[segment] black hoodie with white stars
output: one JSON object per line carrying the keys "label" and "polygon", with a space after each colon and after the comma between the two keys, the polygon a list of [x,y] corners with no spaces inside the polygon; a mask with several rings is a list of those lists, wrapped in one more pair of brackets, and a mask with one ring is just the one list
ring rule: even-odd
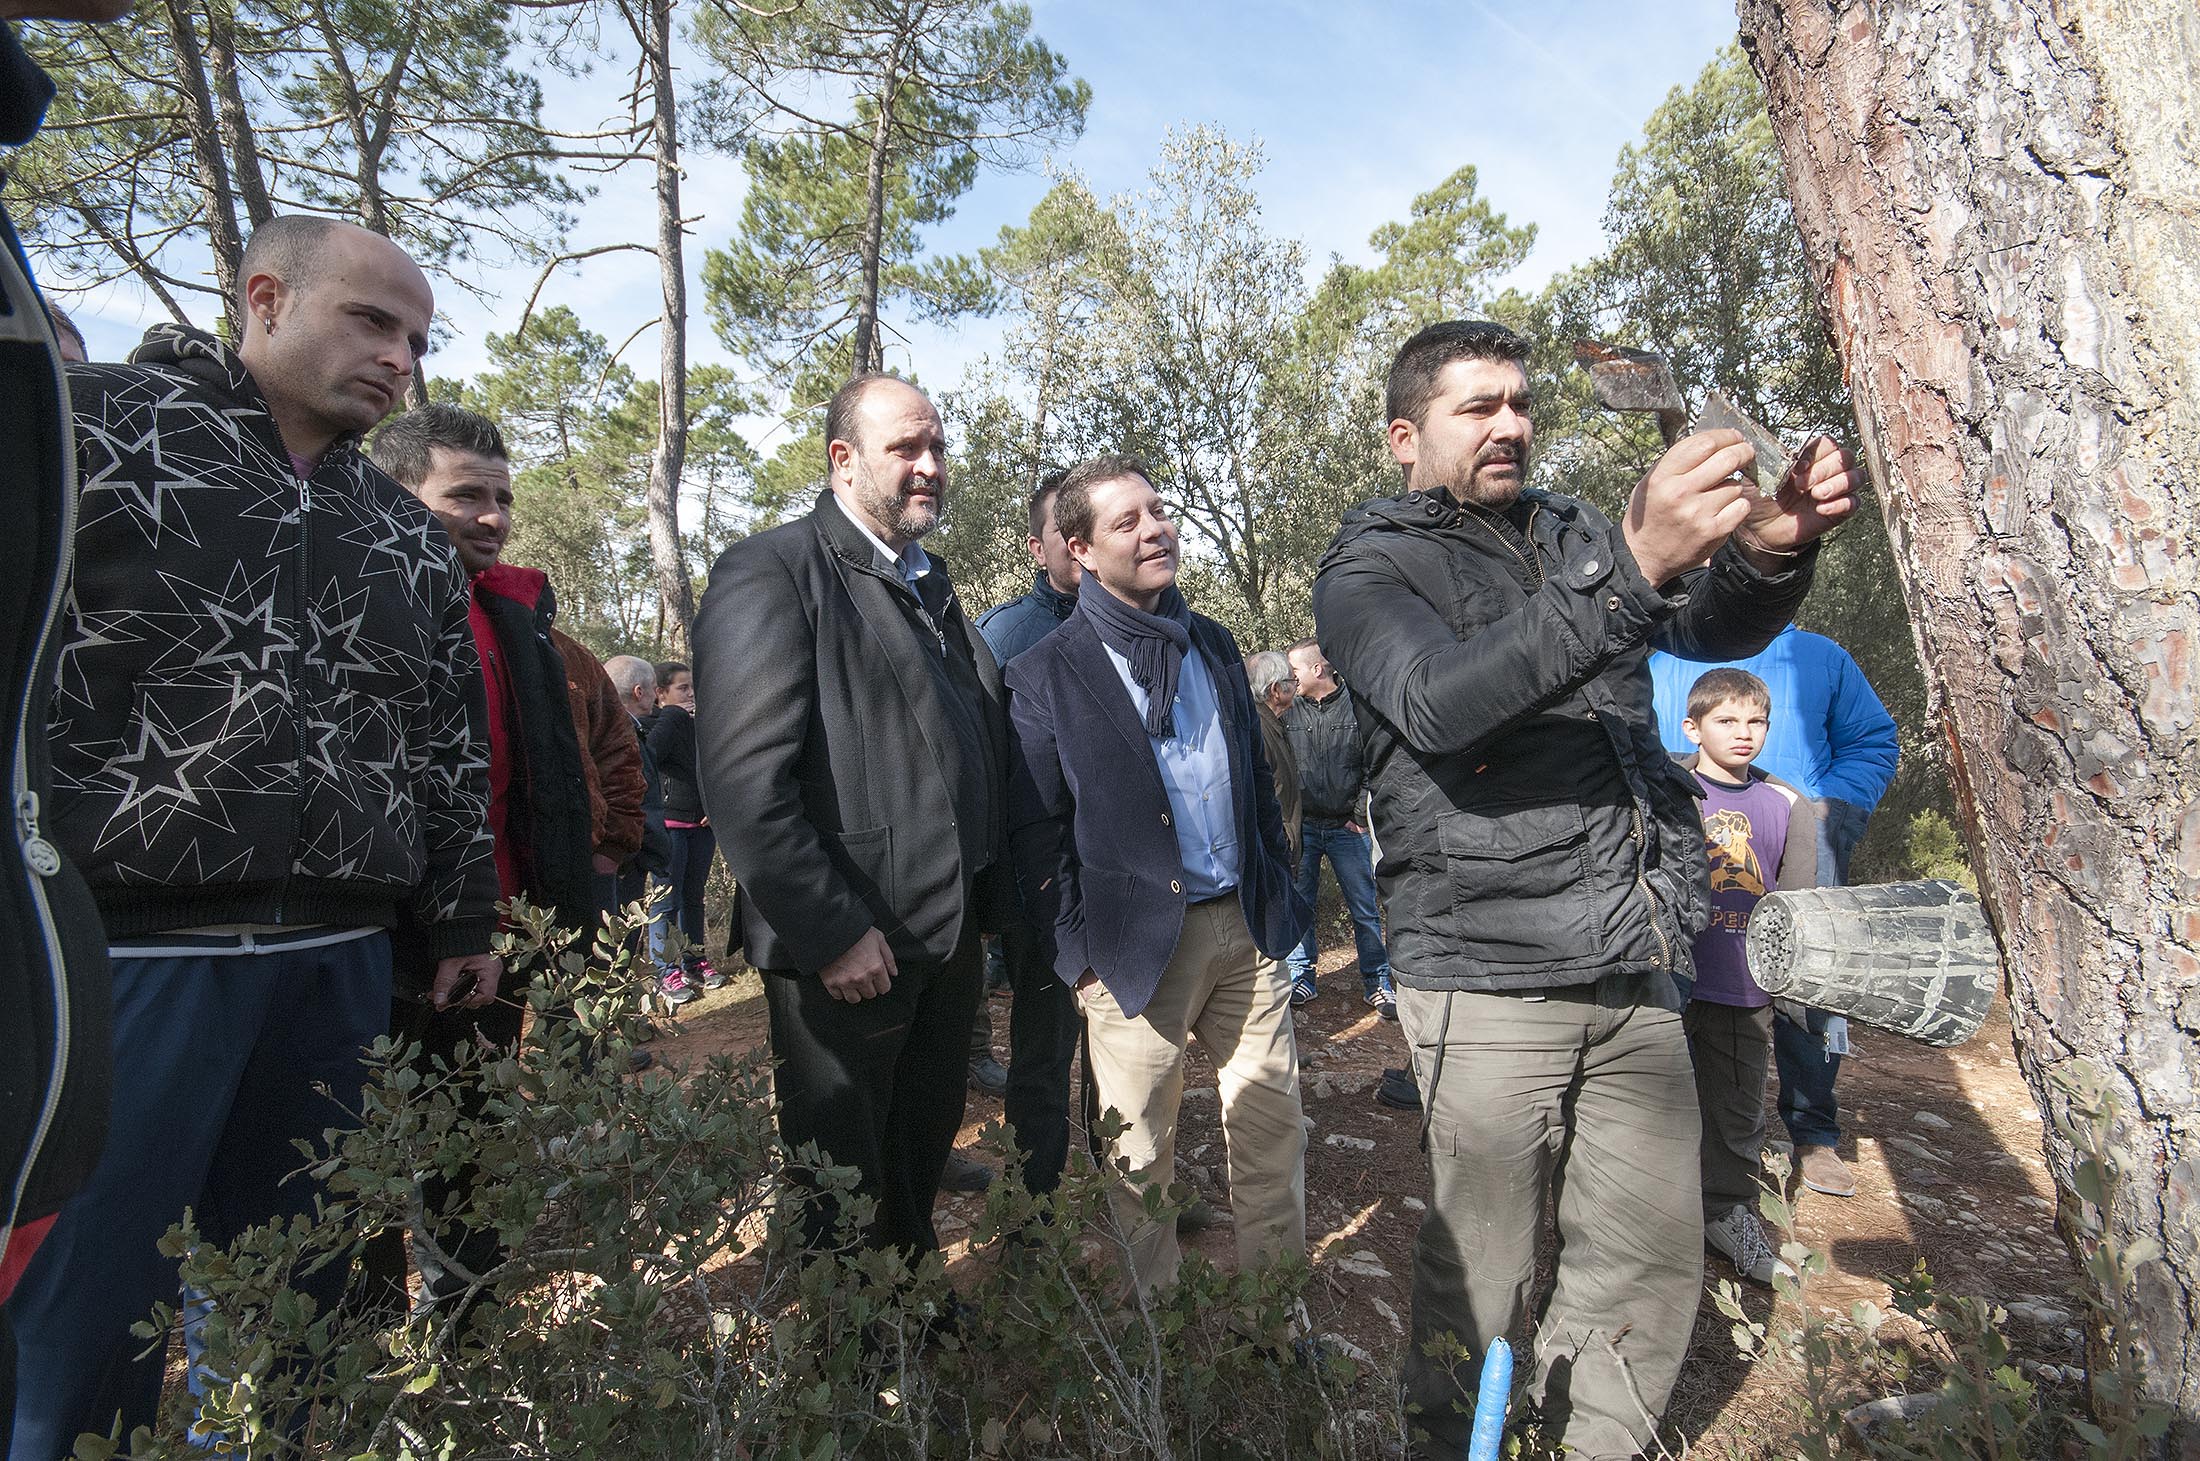
{"label": "black hoodie with white stars", "polygon": [[75,575],[50,720],[54,773],[52,833],[87,876],[112,939],[227,925],[421,925],[436,957],[487,951],[495,931],[497,883],[487,822],[486,714],[464,579],[439,521],[344,440],[300,478],[257,386],[230,348],[204,332],[162,325],[122,364],[70,368],[80,482]]}

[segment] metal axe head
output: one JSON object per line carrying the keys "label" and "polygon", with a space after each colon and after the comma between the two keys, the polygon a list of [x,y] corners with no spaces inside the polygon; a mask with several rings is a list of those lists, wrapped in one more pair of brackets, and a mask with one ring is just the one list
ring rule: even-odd
{"label": "metal axe head", "polygon": [[1647,412],[1655,415],[1664,441],[1669,445],[1682,435],[1690,415],[1666,358],[1659,354],[1582,339],[1574,346],[1574,357],[1590,376],[1594,396],[1600,407],[1621,412]]}

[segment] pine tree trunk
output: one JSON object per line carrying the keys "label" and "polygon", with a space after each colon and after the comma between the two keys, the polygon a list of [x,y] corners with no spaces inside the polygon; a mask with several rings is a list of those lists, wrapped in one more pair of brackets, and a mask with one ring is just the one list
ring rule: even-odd
{"label": "pine tree trunk", "polygon": [[891,76],[881,91],[866,170],[866,209],[863,223],[860,295],[852,345],[851,377],[883,368],[883,346],[879,336],[879,300],[882,254],[884,245],[885,179],[892,136],[894,92]]}
{"label": "pine tree trunk", "polygon": [[654,160],[658,206],[657,245],[662,295],[658,442],[652,454],[648,490],[648,525],[652,560],[665,622],[668,655],[684,655],[694,610],[692,585],[682,558],[678,512],[679,492],[687,441],[684,248],[680,211],[680,164],[671,44],[673,0],[648,0],[649,33],[642,37],[652,86],[654,113]]}
{"label": "pine tree trunk", "polygon": [[[2200,11],[2188,0],[1883,0],[1830,7],[1821,0],[1740,0],[1743,36],[1764,83],[1804,239],[1856,404],[1867,463],[1879,484],[1987,903],[2004,948],[2020,1064],[2046,1112],[2071,1109],[2060,1075],[2090,1063],[2118,1096],[2122,1183],[2107,1220],[2112,1238],[2160,1245],[2130,1293],[2095,1296],[2136,1323],[2155,1393],[2179,1413],[2170,1449],[2200,1454],[2200,1234],[2195,1039],[2200,1021],[2200,687],[2194,532],[2200,490],[2200,71]],[[2050,1136],[2067,1234],[2077,1232],[2069,1146]]]}
{"label": "pine tree trunk", "polygon": [[168,0],[162,10],[176,58],[176,75],[185,100],[194,162],[207,198],[208,245],[232,341],[240,340],[247,322],[240,309],[239,274],[244,240],[238,226],[235,197],[217,109],[208,78],[208,69],[190,7],[178,0]]}

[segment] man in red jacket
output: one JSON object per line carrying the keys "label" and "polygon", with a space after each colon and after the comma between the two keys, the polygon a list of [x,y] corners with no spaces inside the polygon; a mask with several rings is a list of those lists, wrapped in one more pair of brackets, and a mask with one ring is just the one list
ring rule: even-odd
{"label": "man in red jacket", "polygon": [[[492,421],[454,406],[433,404],[406,412],[380,429],[371,448],[375,462],[442,521],[471,584],[470,621],[486,685],[490,744],[490,820],[501,896],[553,908],[562,927],[590,929],[612,905],[616,870],[642,846],[644,778],[634,726],[594,654],[552,625],[555,598],[542,572],[500,561],[511,527],[512,479],[504,442]],[[407,983],[401,957],[392,1007],[392,1032],[419,1042],[422,1065],[438,1054],[451,1061],[480,1036],[501,1049],[517,1045],[525,1003],[524,989],[511,989],[482,1010],[437,1009]],[[457,1258],[463,1271],[482,1275],[502,1259],[494,1234],[450,1224],[418,1253],[430,1294],[441,1299],[467,1286],[439,1262],[439,1254]],[[403,1255],[394,1233],[382,1235],[366,1261],[369,1274],[402,1285]],[[437,1210],[449,1189],[426,1191],[428,1210]]]}

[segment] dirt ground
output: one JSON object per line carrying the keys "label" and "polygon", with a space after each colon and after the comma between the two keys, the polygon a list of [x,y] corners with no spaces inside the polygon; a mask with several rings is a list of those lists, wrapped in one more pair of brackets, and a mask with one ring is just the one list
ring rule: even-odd
{"label": "dirt ground", "polygon": [[[1798,1236],[1830,1255],[1832,1270],[1809,1286],[1812,1306],[1841,1314],[1860,1298],[1888,1306],[1888,1285],[1922,1258],[1944,1292],[1989,1295],[2010,1308],[2010,1332],[2022,1354],[2052,1365],[2082,1365],[2074,1266],[2052,1227],[2053,1189],[2041,1155],[2040,1115],[2015,1066],[2006,1014],[1998,1008],[1984,1031],[1965,1047],[1940,1051],[1880,1032],[1860,1031],[1840,1078],[1845,1156],[1857,1174],[1859,1193],[1849,1200],[1801,1193]],[[1308,1302],[1320,1330],[1373,1360],[1376,1374],[1391,1374],[1403,1349],[1415,1234],[1428,1192],[1414,1113],[1385,1109],[1372,1096],[1383,1069],[1408,1064],[1400,1029],[1361,1004],[1348,948],[1322,960],[1323,996],[1297,1013],[1304,1107],[1311,1125],[1307,1163],[1308,1231],[1317,1279]],[[1782,1375],[1741,1361],[1709,1295],[1719,1279],[1735,1276],[1722,1258],[1706,1257],[1706,1292],[1688,1362],[1667,1415],[1671,1444],[1715,1454],[1759,1455],[1771,1419],[1782,1411]],[[675,1062],[756,1048],[767,1036],[758,976],[749,973],[684,1008],[680,1036],[654,1047]],[[1214,1073],[1194,1045],[1179,1143],[1180,1174],[1226,1211],[1223,1151]],[[967,1233],[982,1199],[942,1194],[939,1225],[951,1268],[968,1255]],[[983,1160],[977,1133],[1002,1117],[998,1100],[972,1093],[961,1145]],[[1188,1241],[1225,1266],[1233,1261],[1232,1232],[1226,1222]],[[1009,997],[993,995],[996,1056],[1005,1062]],[[1773,1308],[1768,1291],[1752,1290],[1747,1305],[1758,1320]]]}

